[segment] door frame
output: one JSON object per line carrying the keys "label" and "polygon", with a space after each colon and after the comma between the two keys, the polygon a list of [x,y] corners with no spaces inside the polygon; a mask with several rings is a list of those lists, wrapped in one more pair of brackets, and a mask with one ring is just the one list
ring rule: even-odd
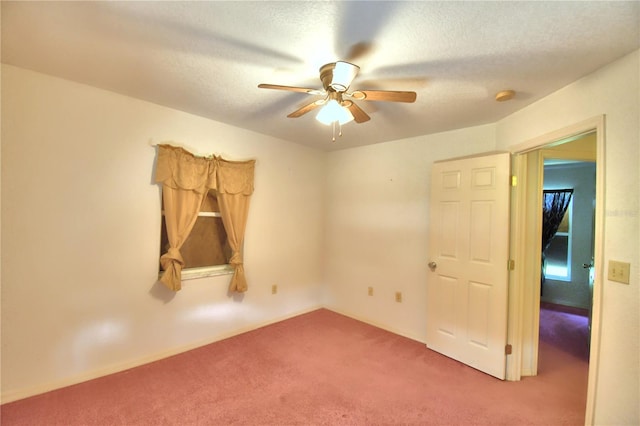
{"label": "door frame", "polygon": [[600,351],[600,326],[604,264],[605,162],[605,115],[600,115],[581,122],[543,135],[512,147],[512,174],[517,177],[517,184],[513,187],[512,200],[510,258],[515,261],[515,267],[510,272],[508,339],[512,346],[512,355],[507,358],[507,380],[520,380],[521,376],[537,375],[540,286],[540,252],[542,185],[544,155],[541,149],[568,142],[594,130],[596,134],[596,193],[594,235],[594,274],[590,354],[588,378],[585,424],[593,424],[595,393]]}

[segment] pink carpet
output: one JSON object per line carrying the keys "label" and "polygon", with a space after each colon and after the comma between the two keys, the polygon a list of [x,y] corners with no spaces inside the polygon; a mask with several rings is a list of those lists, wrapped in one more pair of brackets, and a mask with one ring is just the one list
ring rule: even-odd
{"label": "pink carpet", "polygon": [[558,306],[543,304],[540,311],[540,340],[571,354],[585,361],[589,360],[589,343],[590,335],[588,319],[587,315],[589,311],[580,312],[580,310],[568,309]]}
{"label": "pink carpet", "polygon": [[427,349],[421,344],[326,310],[322,309],[141,367],[1,406],[2,425],[345,425],[582,425],[584,421],[587,364],[573,355],[541,341],[541,375],[516,382],[502,382]]}

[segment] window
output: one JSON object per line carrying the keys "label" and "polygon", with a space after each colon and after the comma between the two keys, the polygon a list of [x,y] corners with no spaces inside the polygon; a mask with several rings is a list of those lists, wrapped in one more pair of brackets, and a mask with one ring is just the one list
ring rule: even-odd
{"label": "window", "polygon": [[[170,245],[166,253],[160,255],[160,260],[162,272],[159,281],[172,291],[180,291],[185,257],[181,252],[187,239],[191,238],[190,244],[194,247],[186,255],[189,277],[221,274],[232,273],[228,291],[241,293],[247,291],[247,285],[243,257],[243,245],[250,198],[253,192],[255,160],[241,161],[229,161],[217,156],[196,156],[182,148],[160,143],[156,165],[155,181],[162,184],[162,188],[165,226],[168,230]],[[197,232],[192,236],[192,229],[197,219],[204,223],[223,223],[223,228],[217,225],[204,228],[216,230],[220,228],[226,231],[226,239],[220,233]],[[203,260],[194,258],[202,256],[204,250],[206,258],[211,255],[219,260]],[[222,258],[227,265],[195,266],[199,264],[220,263]],[[220,208],[206,207],[217,204]],[[203,235],[206,240],[197,242]],[[219,209],[222,217],[215,214]],[[225,251],[232,253],[229,257]],[[209,238],[209,234],[217,236]],[[225,254],[220,258],[219,253]]]}
{"label": "window", "polygon": [[[185,263],[182,272],[182,279],[188,279],[232,273],[233,269],[228,263],[231,254],[231,250],[227,240],[227,235],[222,222],[215,190],[210,190],[204,200],[193,228],[180,250]],[[169,244],[163,211],[161,230],[161,255],[167,252]]]}
{"label": "window", "polygon": [[572,198],[564,215],[556,233],[552,239],[545,253],[546,260],[545,271],[545,277],[552,280],[571,281],[571,234],[572,228],[571,223],[573,200]]}

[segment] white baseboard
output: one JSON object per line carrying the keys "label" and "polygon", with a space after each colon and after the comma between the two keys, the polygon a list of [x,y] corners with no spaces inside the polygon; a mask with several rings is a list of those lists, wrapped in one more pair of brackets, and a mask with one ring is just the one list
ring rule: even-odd
{"label": "white baseboard", "polygon": [[11,402],[91,380],[137,367],[195,349],[222,340],[248,332],[323,308],[323,306],[319,305],[307,309],[248,326],[239,328],[228,332],[219,334],[212,338],[200,341],[184,346],[171,349],[139,358],[115,364],[85,372],[81,374],[27,388],[4,392],[0,396],[0,400],[2,404]]}
{"label": "white baseboard", "polygon": [[417,336],[410,333],[407,333],[401,330],[378,323],[367,318],[360,317],[333,307],[324,306],[325,309],[329,310],[373,326],[410,339],[424,344],[426,345],[426,339],[423,337]]}

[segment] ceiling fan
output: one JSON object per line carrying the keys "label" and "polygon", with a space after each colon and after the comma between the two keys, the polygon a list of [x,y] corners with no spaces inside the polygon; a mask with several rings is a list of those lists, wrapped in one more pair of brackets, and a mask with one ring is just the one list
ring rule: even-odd
{"label": "ceiling fan", "polygon": [[269,84],[259,84],[258,88],[273,89],[291,91],[323,96],[323,98],[305,105],[287,116],[291,118],[297,118],[319,107],[323,107],[316,118],[325,124],[337,123],[344,124],[352,120],[359,124],[370,120],[370,116],[352,100],[363,101],[384,101],[413,103],[416,99],[416,93],[411,91],[363,90],[348,91],[353,80],[361,69],[356,65],[343,60],[323,65],[319,71],[323,89],[317,89]]}

